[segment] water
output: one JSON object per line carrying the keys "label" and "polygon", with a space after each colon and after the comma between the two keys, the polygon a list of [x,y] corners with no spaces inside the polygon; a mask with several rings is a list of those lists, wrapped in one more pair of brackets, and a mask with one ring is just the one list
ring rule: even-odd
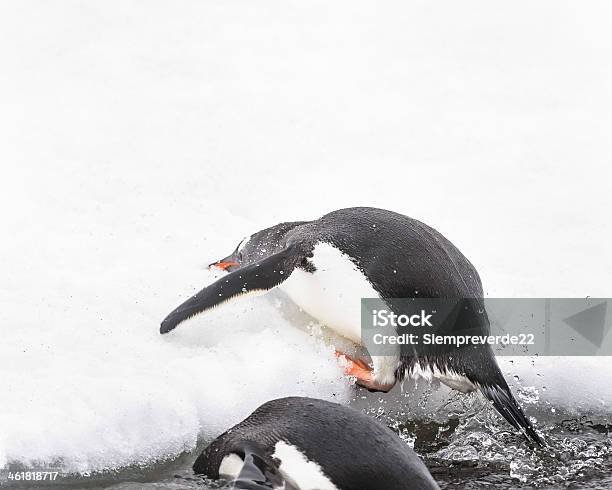
{"label": "water", "polygon": [[[436,389],[422,383],[417,383],[387,395],[371,394],[357,388],[351,405],[386,423],[408,445],[419,453],[442,488],[461,488],[470,489],[495,487],[507,489],[522,488],[609,488],[612,484],[612,441],[610,437],[611,424],[609,418],[602,416],[567,418],[562,414],[557,422],[539,424],[549,445],[546,449],[531,449],[521,435],[514,434],[480,395],[456,395],[442,387]],[[174,459],[151,466],[134,466],[118,471],[95,473],[87,478],[65,475],[55,482],[45,484],[40,487],[128,490],[164,488],[173,489],[209,489],[228,488],[223,482],[214,482],[193,474],[190,468],[194,459],[209,441],[201,440],[194,451],[186,452]],[[416,403],[417,419],[409,416],[407,406],[412,413]],[[30,484],[13,484],[14,488],[32,488]]]}

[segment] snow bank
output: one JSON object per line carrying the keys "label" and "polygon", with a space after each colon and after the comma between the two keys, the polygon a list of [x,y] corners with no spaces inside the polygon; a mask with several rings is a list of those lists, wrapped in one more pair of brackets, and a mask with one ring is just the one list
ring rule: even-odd
{"label": "snow bank", "polygon": [[243,418],[265,400],[285,395],[300,394],[346,401],[347,385],[335,361],[332,349],[319,344],[305,332],[293,328],[270,301],[254,299],[233,304],[190,322],[174,333],[162,338],[157,332],[157,322],[130,311],[129,306],[111,307],[106,300],[104,315],[115,309],[118,318],[125,315],[126,329],[120,321],[87,315],[85,306],[72,308],[63,318],[22,321],[20,328],[5,334],[1,350],[2,414],[0,421],[0,463],[17,462],[35,466],[59,464],[65,469],[75,471],[110,469],[175,457],[180,452],[194,449],[198,435],[209,439]]}

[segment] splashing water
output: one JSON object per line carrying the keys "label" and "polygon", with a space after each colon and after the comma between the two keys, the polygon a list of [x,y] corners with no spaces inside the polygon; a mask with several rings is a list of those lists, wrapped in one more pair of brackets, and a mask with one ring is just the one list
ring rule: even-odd
{"label": "splashing water", "polygon": [[[434,389],[416,384],[392,401],[379,397],[374,404],[371,397],[361,397],[351,402],[356,406],[371,405],[363,408],[369,414],[383,421],[421,455],[442,487],[459,484],[463,487],[470,488],[493,484],[510,487],[525,485],[532,487],[555,486],[584,483],[588,479],[605,478],[612,459],[612,442],[609,435],[611,427],[608,416],[597,413],[592,417],[559,419],[560,414],[572,412],[569,406],[553,407],[550,400],[542,399],[547,391],[531,386],[520,386],[513,389],[528,413],[538,406],[550,407],[548,411],[539,408],[540,420],[532,417],[548,444],[547,448],[531,448],[521,434],[516,433],[479,394],[457,395],[442,387]],[[417,407],[417,417],[413,407]]]}

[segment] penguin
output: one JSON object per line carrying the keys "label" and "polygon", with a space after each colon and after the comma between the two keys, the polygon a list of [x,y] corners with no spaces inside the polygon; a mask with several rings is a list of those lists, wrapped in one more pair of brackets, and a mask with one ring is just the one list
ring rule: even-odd
{"label": "penguin", "polygon": [[419,456],[390,429],[378,421],[352,408],[323,400],[303,397],[289,397],[269,401],[257,408],[250,416],[215,439],[197,458],[193,466],[194,472],[215,479],[233,480],[233,489],[261,489],[282,488],[286,490],[402,490],[409,488],[416,490],[438,489],[438,486]]}
{"label": "penguin", "polygon": [[[257,232],[243,239],[232,253],[209,265],[228,273],[173,310],[161,323],[160,332],[165,335],[186,319],[232,299],[247,294],[261,294],[277,287],[285,292],[298,306],[325,325],[358,345],[363,345],[361,337],[361,298],[379,298],[392,306],[394,298],[464,298],[477,303],[470,311],[475,311],[482,302],[484,296],[480,278],[474,266],[452,243],[436,230],[417,220],[392,211],[367,207],[355,207],[333,211],[316,220],[285,222]],[[544,444],[515,399],[498,366],[491,347],[486,344],[463,349],[420,352],[397,352],[393,355],[371,356],[371,364],[337,351],[338,356],[346,360],[346,374],[356,377],[358,384],[372,391],[388,392],[398,380],[418,376],[437,380],[462,393],[480,390],[510,424],[539,446]],[[482,333],[488,335],[489,321],[484,310],[476,320]]]}

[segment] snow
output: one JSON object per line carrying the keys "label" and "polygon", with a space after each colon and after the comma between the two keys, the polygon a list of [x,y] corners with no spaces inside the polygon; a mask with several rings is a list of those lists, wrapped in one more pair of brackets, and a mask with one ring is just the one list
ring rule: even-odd
{"label": "snow", "polygon": [[[111,468],[172,457],[233,424],[265,399],[298,393],[345,401],[350,392],[328,348],[294,327],[275,299],[254,298],[220,309],[165,338],[158,335],[159,321],[174,307],[213,278],[204,266],[229,253],[247,233],[284,220],[311,219],[342,206],[369,205],[391,209],[425,221],[449,237],[477,265],[488,296],[609,296],[612,271],[610,214],[612,85],[609,4],[541,2],[365,2],[311,2],[4,2],[0,8],[0,162],[0,205],[4,234],[0,244],[0,467],[9,462],[60,464],[75,470]],[[610,370],[608,361],[589,358],[585,368],[568,375],[565,363],[543,362],[541,372],[561,380],[545,391],[559,404],[573,402],[572,386],[612,399],[609,383],[587,373]],[[527,385],[533,372],[528,366],[519,373]]]}

